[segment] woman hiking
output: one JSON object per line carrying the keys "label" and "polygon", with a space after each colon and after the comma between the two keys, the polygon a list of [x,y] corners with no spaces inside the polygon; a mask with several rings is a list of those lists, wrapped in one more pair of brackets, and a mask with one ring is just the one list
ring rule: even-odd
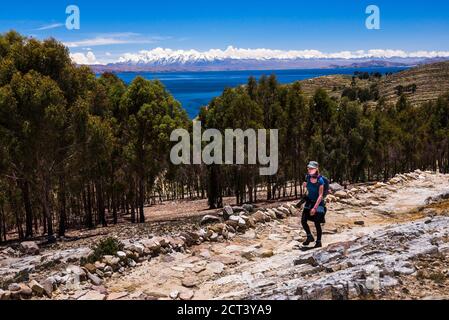
{"label": "woman hiking", "polygon": [[326,186],[328,183],[326,178],[320,175],[319,170],[319,164],[315,161],[311,161],[307,167],[308,173],[306,177],[306,182],[304,182],[304,188],[307,189],[307,193],[306,200],[301,220],[302,226],[307,234],[307,238],[303,245],[306,246],[315,241],[308,224],[308,220],[314,222],[316,230],[317,236],[316,242],[314,247],[318,248],[322,247],[322,230],[321,225],[325,223],[325,215],[327,210],[325,206],[324,197],[325,199]]}

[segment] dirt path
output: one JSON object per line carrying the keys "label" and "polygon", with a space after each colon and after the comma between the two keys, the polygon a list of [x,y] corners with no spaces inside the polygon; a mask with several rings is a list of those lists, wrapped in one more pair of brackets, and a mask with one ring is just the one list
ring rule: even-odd
{"label": "dirt path", "polygon": [[[291,217],[285,220],[267,223],[223,243],[204,243],[185,253],[178,253],[160,257],[144,263],[125,276],[111,280],[106,284],[109,291],[114,292],[131,293],[132,298],[147,297],[167,299],[180,296],[184,299],[236,299],[255,297],[281,298],[285,299],[299,297],[291,287],[298,287],[301,281],[318,282],[323,275],[323,266],[307,265],[307,268],[293,266],[296,259],[314,254],[326,253],[337,244],[346,244],[350,247],[360,243],[369,242],[371,237],[384,235],[386,230],[396,227],[403,228],[402,232],[415,228],[413,220],[423,224],[428,220],[419,220],[429,215],[447,213],[447,206],[441,204],[433,207],[426,206],[426,201],[432,197],[437,197],[449,192],[448,176],[427,174],[421,178],[393,186],[382,186],[373,190],[359,193],[349,201],[355,206],[338,202],[330,205],[330,212],[324,238],[326,248],[305,252],[297,249],[304,236],[299,226],[299,217]],[[383,256],[395,259],[395,250],[400,252],[400,247],[391,246],[392,251],[385,252]],[[311,298],[325,298],[328,293],[325,289],[324,293],[313,296]],[[449,220],[438,221],[439,226],[449,226]],[[324,275],[335,272],[329,269],[324,271]],[[319,275],[312,279],[307,279],[312,274]],[[448,229],[440,231],[447,235]],[[367,261],[366,266],[373,264]]]}

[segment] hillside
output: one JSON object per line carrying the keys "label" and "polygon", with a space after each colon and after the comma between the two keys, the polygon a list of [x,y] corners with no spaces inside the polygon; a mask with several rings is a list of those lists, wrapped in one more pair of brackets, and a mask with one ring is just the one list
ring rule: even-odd
{"label": "hillside", "polygon": [[396,102],[398,98],[396,91],[396,88],[401,85],[405,87],[409,85],[416,84],[416,93],[405,93],[411,103],[417,104],[431,100],[435,100],[441,95],[449,91],[449,62],[441,62],[437,63],[424,65],[395,74],[382,80],[379,85],[380,95],[386,98],[388,102]]}
{"label": "hillside", "polygon": [[[356,79],[356,86],[362,88],[368,88],[376,83],[379,91],[379,96],[384,98],[387,103],[396,103],[399,97],[398,91],[398,87],[402,85],[404,93],[412,104],[419,104],[430,100],[434,100],[443,94],[449,92],[449,61],[441,62],[423,65],[388,76],[384,76],[379,80],[366,80]],[[310,96],[319,88],[324,88],[331,96],[340,97],[344,89],[351,87],[351,77],[343,75],[333,75],[300,81],[304,93]],[[410,89],[416,84],[416,92]]]}

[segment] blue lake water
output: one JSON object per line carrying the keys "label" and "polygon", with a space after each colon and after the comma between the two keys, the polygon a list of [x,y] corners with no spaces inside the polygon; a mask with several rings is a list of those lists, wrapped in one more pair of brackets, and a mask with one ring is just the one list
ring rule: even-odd
{"label": "blue lake water", "polygon": [[220,95],[225,88],[246,84],[249,77],[252,76],[258,78],[263,75],[268,75],[275,74],[279,82],[283,84],[316,77],[335,74],[341,74],[352,75],[355,71],[384,73],[389,72],[397,72],[406,69],[405,67],[387,67],[383,68],[362,68],[356,69],[352,68],[330,69],[310,69],[288,70],[239,71],[199,72],[176,72],[164,73],[136,72],[118,73],[117,75],[127,83],[129,83],[138,75],[150,80],[157,79],[161,81],[176,99],[180,102],[191,118],[196,117],[201,106],[207,105],[213,98]]}

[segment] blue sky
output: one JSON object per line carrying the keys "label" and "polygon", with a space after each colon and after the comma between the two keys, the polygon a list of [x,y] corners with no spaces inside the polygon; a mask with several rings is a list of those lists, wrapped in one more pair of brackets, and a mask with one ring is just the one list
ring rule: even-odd
{"label": "blue sky", "polygon": [[[102,61],[113,60],[124,54],[161,47],[165,48],[207,50],[212,48],[223,49],[230,45],[240,48],[264,48],[286,50],[316,49],[325,52],[335,52],[345,50],[392,49],[409,51],[426,50],[449,51],[449,2],[444,0],[426,1],[383,0],[285,1],[248,1],[242,0],[212,1],[134,1],[87,1],[83,0],[61,1],[2,1],[0,12],[0,32],[14,29],[24,34],[42,39],[52,36],[64,42],[78,45],[71,48],[72,53],[92,51]],[[63,25],[67,16],[64,9],[71,4],[79,6],[81,13],[81,30],[68,31]],[[365,28],[365,8],[371,4],[379,6],[381,13],[381,30],[369,30]]]}

